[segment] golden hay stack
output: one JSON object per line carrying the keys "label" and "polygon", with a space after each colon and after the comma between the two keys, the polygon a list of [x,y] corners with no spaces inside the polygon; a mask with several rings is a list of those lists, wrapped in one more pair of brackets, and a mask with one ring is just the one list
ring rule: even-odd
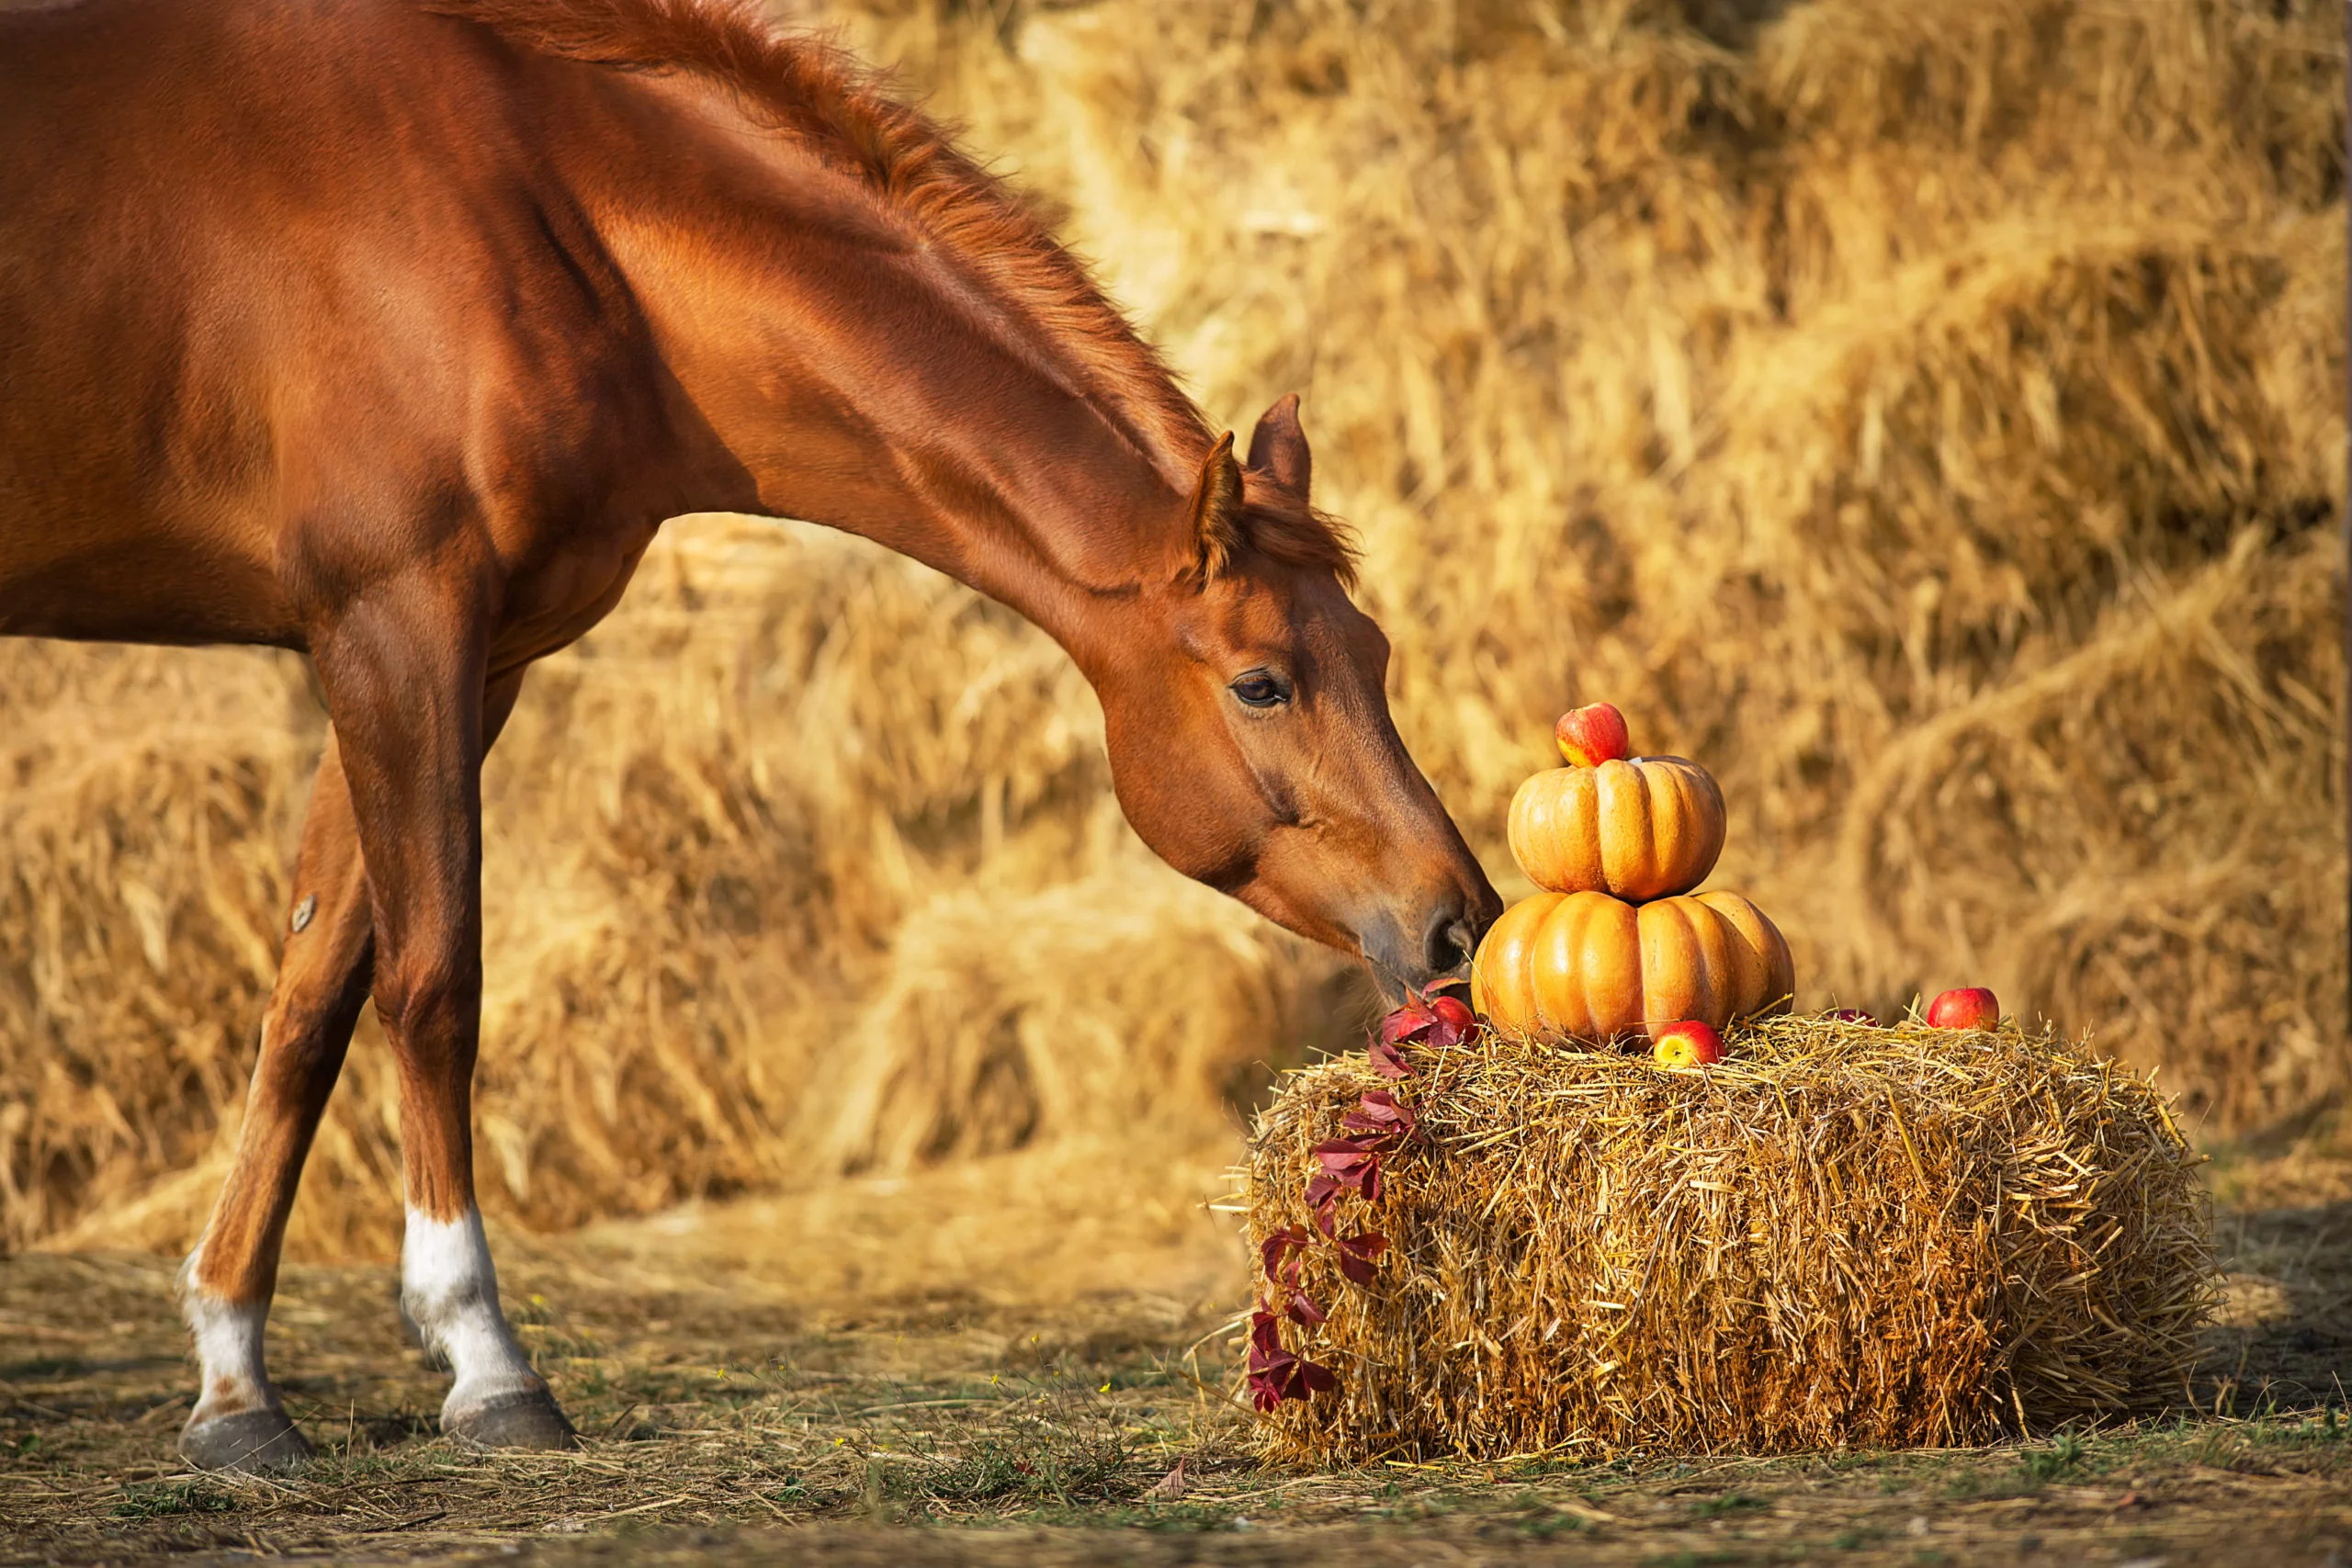
{"label": "golden hay stack", "polygon": [[2047,1037],[1787,1018],[1736,1032],[1729,1062],[1705,1072],[1670,1072],[1635,1057],[1510,1037],[1418,1057],[1421,1077],[1391,1085],[1353,1056],[1295,1073],[1260,1121],[1245,1174],[1250,1242],[1310,1222],[1305,1187],[1363,1091],[1385,1087],[1419,1110],[1423,1143],[1387,1156],[1381,1198],[1340,1201],[1337,1234],[1377,1230],[1394,1242],[1368,1287],[1342,1280],[1329,1243],[1309,1247],[1299,1285],[1330,1316],[1317,1330],[1283,1323],[1284,1347],[1330,1368],[1338,1389],[1280,1406],[1259,1428],[1272,1458],[1324,1463],[1457,1454],[1770,1451],[1838,1446],[1949,1446],[2148,1407],[2182,1390],[2215,1289],[2207,1200],[2162,1096],[2129,1070]]}

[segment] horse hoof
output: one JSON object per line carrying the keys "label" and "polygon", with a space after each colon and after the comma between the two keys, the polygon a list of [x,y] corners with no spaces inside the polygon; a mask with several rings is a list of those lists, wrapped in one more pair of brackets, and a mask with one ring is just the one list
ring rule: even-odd
{"label": "horse hoof", "polygon": [[578,1447],[578,1432],[544,1389],[507,1395],[443,1420],[444,1433],[473,1448],[542,1450],[568,1450]]}
{"label": "horse hoof", "polygon": [[177,1451],[197,1468],[271,1475],[288,1475],[300,1471],[313,1456],[313,1448],[281,1409],[254,1409],[192,1424],[182,1429]]}

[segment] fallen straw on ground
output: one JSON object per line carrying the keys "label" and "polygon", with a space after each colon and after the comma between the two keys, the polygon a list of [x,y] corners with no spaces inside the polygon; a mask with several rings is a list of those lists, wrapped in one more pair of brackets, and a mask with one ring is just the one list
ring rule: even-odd
{"label": "fallen straw on ground", "polygon": [[1313,1462],[1537,1453],[1777,1451],[1838,1446],[1951,1446],[2150,1408],[2182,1392],[2215,1291],[2208,1202],[2162,1096],[2130,1070],[2052,1037],[1785,1018],[1736,1032],[1729,1062],[1703,1072],[1668,1072],[1640,1057],[1503,1036],[1417,1058],[1419,1077],[1391,1084],[1354,1055],[1292,1074],[1260,1121],[1245,1170],[1250,1240],[1314,1223],[1305,1190],[1326,1142],[1367,1089],[1388,1089],[1419,1113],[1419,1141],[1386,1156],[1381,1196],[1343,1201],[1335,1229],[1384,1233],[1392,1244],[1367,1286],[1346,1281],[1322,1235],[1306,1249],[1298,1288],[1329,1317],[1319,1328],[1283,1323],[1285,1348],[1331,1369],[1336,1389],[1281,1405],[1260,1425],[1270,1458]]}

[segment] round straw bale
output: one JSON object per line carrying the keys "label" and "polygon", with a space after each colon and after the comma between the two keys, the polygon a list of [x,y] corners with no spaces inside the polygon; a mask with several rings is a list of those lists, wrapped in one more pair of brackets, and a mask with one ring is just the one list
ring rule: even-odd
{"label": "round straw bale", "polygon": [[[1254,1128],[1243,1193],[1253,1247],[1285,1231],[1308,1241],[1257,1275],[1260,1298],[1278,1314],[1299,1293],[1313,1309],[1279,1322],[1282,1348],[1330,1369],[1337,1387],[1279,1404],[1258,1427],[1270,1458],[1317,1463],[1542,1453],[1781,1451],[1837,1446],[1949,1446],[2154,1407],[2182,1390],[2216,1292],[2209,1202],[2163,1097],[2128,1069],[2049,1034],[1941,1031],[1797,1016],[1736,1031],[1726,1063],[1702,1072],[1508,1034],[1408,1058],[1416,1076],[1391,1083],[1354,1055],[1290,1074]],[[1380,1177],[1315,1208],[1308,1183],[1329,1165],[1316,1146],[1366,1126],[1363,1095],[1387,1089],[1418,1130],[1382,1156]],[[1333,1240],[1369,1232],[1391,1243],[1360,1284]]]}

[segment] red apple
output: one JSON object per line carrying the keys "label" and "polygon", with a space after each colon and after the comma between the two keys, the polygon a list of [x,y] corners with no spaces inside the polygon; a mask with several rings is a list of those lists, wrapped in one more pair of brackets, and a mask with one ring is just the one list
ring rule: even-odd
{"label": "red apple", "polygon": [[1569,710],[1555,722],[1555,740],[1564,758],[1573,766],[1593,767],[1605,761],[1624,759],[1629,753],[1629,734],[1622,713],[1609,703],[1599,703]]}
{"label": "red apple", "polygon": [[1838,1009],[1822,1015],[1827,1020],[1856,1023],[1877,1028],[1879,1021],[1871,1014],[1865,1010],[1853,1009]]}
{"label": "red apple", "polygon": [[1683,1021],[1668,1025],[1654,1033],[1654,1058],[1659,1065],[1670,1067],[1695,1067],[1714,1065],[1725,1059],[1722,1038],[1713,1027],[1702,1021]]}
{"label": "red apple", "polygon": [[1993,990],[1980,987],[1948,990],[1936,997],[1927,1010],[1926,1021],[1930,1027],[1957,1030],[1990,1030],[1996,1027],[2000,1015],[1999,1004]]}

